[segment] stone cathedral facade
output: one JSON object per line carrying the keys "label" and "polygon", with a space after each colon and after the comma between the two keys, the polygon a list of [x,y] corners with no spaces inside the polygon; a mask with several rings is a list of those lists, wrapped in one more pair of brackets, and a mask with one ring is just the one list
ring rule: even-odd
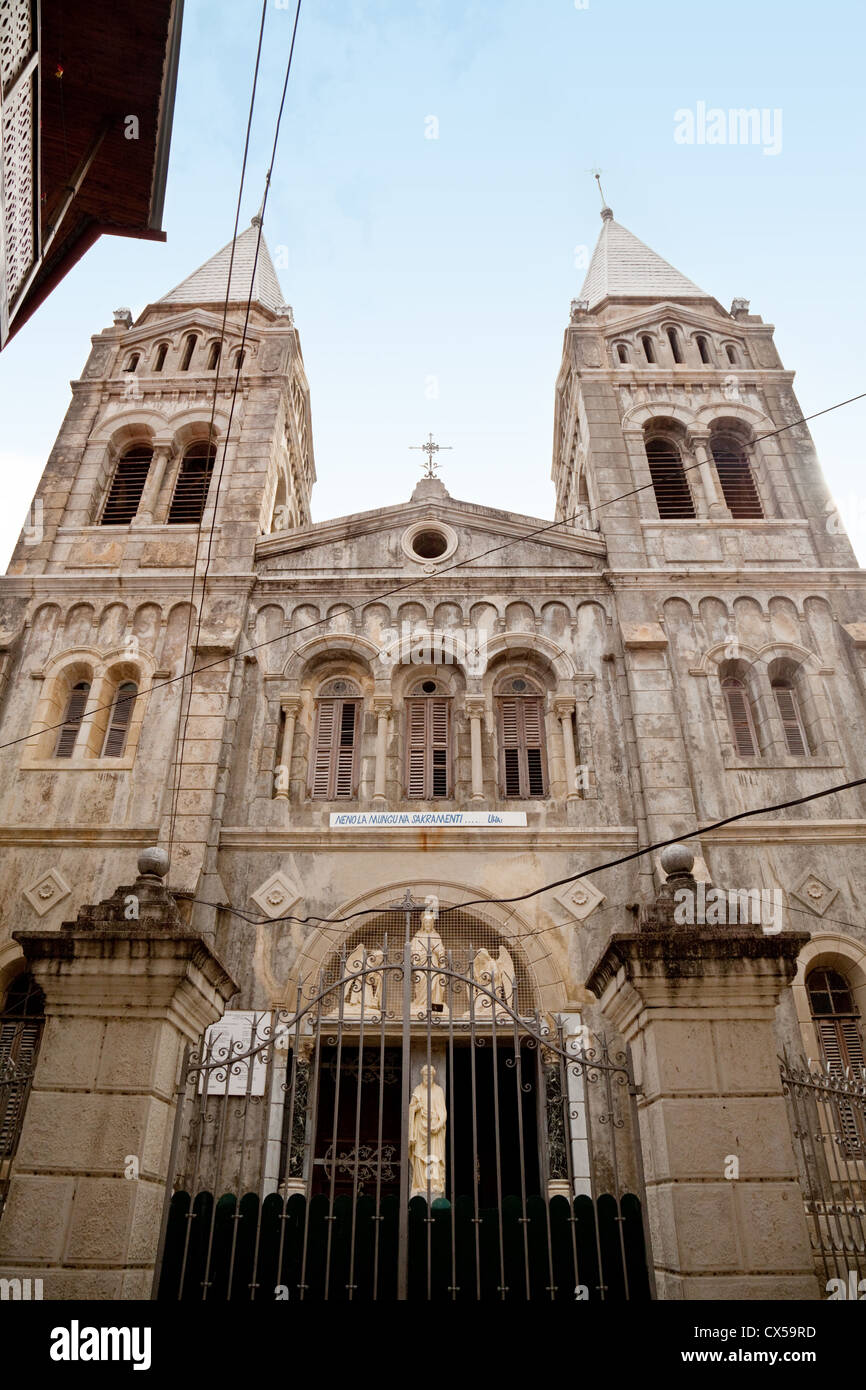
{"label": "stone cathedral facade", "polygon": [[[219,339],[231,246],[133,320],[124,309],[93,340],[0,597],[0,914],[0,999],[12,1000],[25,958],[12,933],[51,933],[132,880],[136,854],[154,844],[171,851],[167,881],[187,930],[199,933],[237,985],[228,1008],[256,1012],[286,1004],[341,951],[376,948],[381,923],[408,895],[442,913],[444,945],[508,949],[527,1009],[616,1034],[626,1015],[599,1005],[606,977],[595,969],[612,935],[637,928],[678,866],[655,851],[608,869],[605,863],[745,811],[787,801],[863,775],[866,725],[864,578],[836,516],[771,326],[739,299],[728,311],[604,211],[600,238],[566,330],[555,389],[553,467],[557,523],[455,498],[441,478],[423,475],[407,501],[313,523],[313,426],[300,338],[275,273],[255,223],[235,243],[226,335]],[[857,1065],[866,995],[862,789],[755,816],[693,838],[695,900],[702,905],[719,885],[758,938],[800,937],[775,1021],[775,1046]],[[250,283],[253,297],[245,344],[240,343]],[[530,897],[542,884],[587,875]]]}

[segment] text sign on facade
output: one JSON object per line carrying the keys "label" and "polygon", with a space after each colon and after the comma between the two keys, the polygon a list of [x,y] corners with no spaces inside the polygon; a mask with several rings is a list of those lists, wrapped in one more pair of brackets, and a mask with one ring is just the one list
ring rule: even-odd
{"label": "text sign on facade", "polygon": [[267,1040],[271,1023],[271,1015],[249,1011],[226,1011],[220,1020],[209,1027],[205,1036],[205,1059],[209,1064],[218,1063],[222,1064],[199,1074],[199,1093],[206,1082],[208,1094],[225,1095],[264,1095],[267,1064],[261,1051],[250,1056],[242,1056]]}
{"label": "text sign on facade", "polygon": [[441,827],[450,828],[525,827],[527,823],[526,812],[454,811],[412,812],[374,812],[331,812],[330,817],[330,828],[388,828]]}

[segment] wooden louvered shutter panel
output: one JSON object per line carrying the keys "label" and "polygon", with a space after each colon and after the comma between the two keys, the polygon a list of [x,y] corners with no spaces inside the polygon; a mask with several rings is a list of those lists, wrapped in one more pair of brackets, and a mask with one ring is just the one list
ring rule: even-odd
{"label": "wooden louvered shutter panel", "polygon": [[427,797],[448,797],[450,788],[449,705],[448,699],[429,699],[427,714],[428,730],[429,766]]}
{"label": "wooden louvered shutter panel", "polygon": [[71,757],[84,713],[90,688],[89,684],[82,682],[75,686],[69,695],[63,725],[59,733],[54,753],[54,757]]}
{"label": "wooden louvered shutter panel", "polygon": [[502,789],[505,797],[519,797],[521,793],[520,764],[520,719],[518,699],[513,697],[502,697],[499,702],[500,724],[500,734],[502,753]]}
{"label": "wooden louvered shutter panel", "polygon": [[354,775],[357,713],[358,707],[355,701],[343,701],[338,703],[337,717],[334,722],[334,731],[336,738],[334,762],[334,778],[331,792],[332,798],[351,798],[354,790]]}
{"label": "wooden louvered shutter panel", "polygon": [[521,700],[526,761],[526,783],[525,794],[531,797],[543,797],[545,792],[543,713],[541,700],[536,697]]}
{"label": "wooden louvered shutter panel", "polygon": [[[827,1068],[833,1076],[843,1077],[849,1067],[855,1079],[861,1079],[864,1062],[863,1049],[856,1018],[829,1019],[815,1019]],[[864,1151],[863,1120],[858,1121],[858,1114],[854,1104],[840,1099],[835,1102],[843,1150],[849,1157]]]}
{"label": "wooden louvered shutter panel", "polygon": [[788,752],[793,755],[805,755],[807,751],[803,728],[801,722],[795,694],[791,689],[784,687],[773,687],[779,712],[784,730]]}
{"label": "wooden louvered shutter panel", "polygon": [[0,1076],[11,1076],[13,1071],[21,1074],[22,1079],[0,1088],[0,1158],[12,1155],[21,1110],[26,1100],[34,1066],[41,1030],[41,1021],[26,1022],[10,1021],[0,1024]]}
{"label": "wooden louvered shutter panel", "polygon": [[753,728],[746,692],[737,686],[730,686],[725,688],[724,692],[727,703],[732,733],[737,752],[740,756],[754,757],[757,753]]}
{"label": "wooden louvered shutter panel", "polygon": [[317,702],[316,728],[310,773],[310,786],[313,799],[320,800],[329,800],[332,766],[334,759],[335,729],[336,725],[335,718],[338,700],[324,699]]}
{"label": "wooden louvered shutter panel", "polygon": [[118,689],[116,698],[112,707],[109,726],[106,733],[102,751],[102,757],[118,757],[123,754],[130,722],[137,692],[136,686],[130,682],[124,682]]}
{"label": "wooden louvered shutter panel", "polygon": [[411,700],[407,707],[407,794],[410,799],[425,799],[426,743],[426,700]]}

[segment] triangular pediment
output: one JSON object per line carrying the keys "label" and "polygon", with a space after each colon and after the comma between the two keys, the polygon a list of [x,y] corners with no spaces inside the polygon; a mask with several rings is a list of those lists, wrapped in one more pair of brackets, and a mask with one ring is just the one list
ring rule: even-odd
{"label": "triangular pediment", "polygon": [[[448,498],[434,501],[423,499],[346,516],[263,537],[256,548],[259,573],[373,571],[392,570],[414,574],[432,573],[467,560],[484,569],[533,570],[601,568],[606,550],[599,533],[578,530],[568,525]],[[440,533],[448,547],[439,560],[414,553],[414,533],[428,530]]]}

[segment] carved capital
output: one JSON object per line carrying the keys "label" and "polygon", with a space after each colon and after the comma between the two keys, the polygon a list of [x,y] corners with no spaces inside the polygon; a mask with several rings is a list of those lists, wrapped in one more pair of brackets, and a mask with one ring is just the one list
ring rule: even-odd
{"label": "carved capital", "polygon": [[466,695],[464,702],[466,712],[470,719],[483,719],[485,714],[486,704],[484,695]]}

